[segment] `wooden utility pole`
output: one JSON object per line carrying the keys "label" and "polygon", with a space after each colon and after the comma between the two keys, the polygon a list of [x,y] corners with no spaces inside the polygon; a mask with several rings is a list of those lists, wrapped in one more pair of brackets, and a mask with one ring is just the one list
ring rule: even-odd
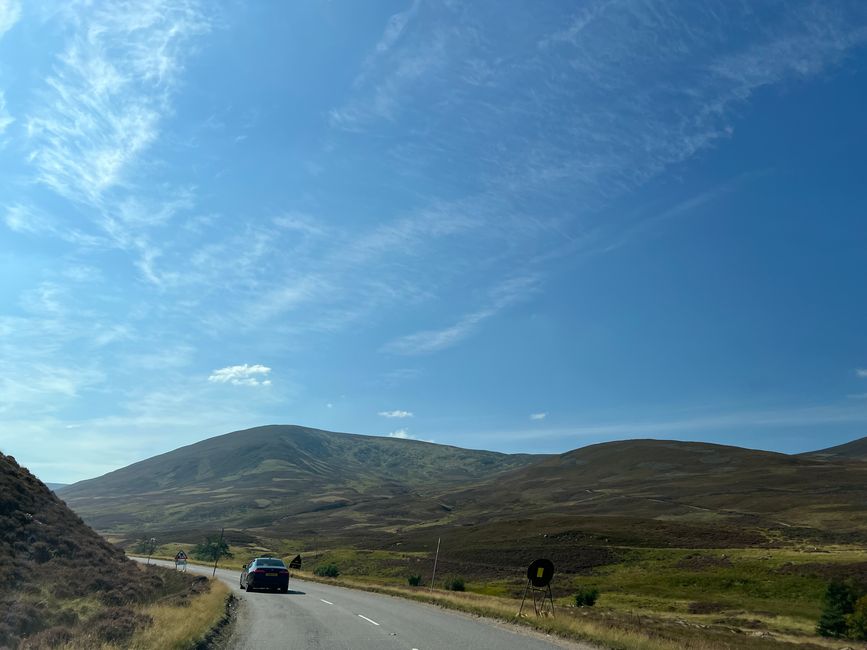
{"label": "wooden utility pole", "polygon": [[434,564],[433,569],[431,584],[429,591],[431,594],[434,584],[435,576],[437,565],[441,538],[438,538]]}
{"label": "wooden utility pole", "polygon": [[213,567],[212,577],[214,577],[216,572],[217,564],[222,554],[222,543],[224,535],[224,528],[221,528],[221,533],[220,537],[216,551],[215,556],[214,569]]}

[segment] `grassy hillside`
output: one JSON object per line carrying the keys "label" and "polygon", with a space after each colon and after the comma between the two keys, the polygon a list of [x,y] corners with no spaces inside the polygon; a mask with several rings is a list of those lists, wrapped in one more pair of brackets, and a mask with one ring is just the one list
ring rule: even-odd
{"label": "grassy hillside", "polygon": [[[597,531],[600,540],[645,537],[651,544],[676,538],[683,547],[767,542],[768,535],[787,538],[812,537],[826,541],[859,541],[867,529],[867,463],[839,453],[795,456],[712,444],[653,440],[636,440],[599,444],[552,456],[507,455],[406,440],[335,433],[294,426],[267,426],[215,437],[66,488],[61,493],[65,501],[97,529],[127,536],[158,532],[193,533],[222,526],[274,538],[363,538],[368,545],[387,545],[438,529],[469,525],[495,533],[503,522],[528,522],[530,529],[548,521],[555,530]],[[851,452],[866,444],[862,439],[843,447]],[[645,523],[637,533],[633,522],[638,520]],[[511,526],[506,535],[524,534]]]}
{"label": "grassy hillside", "polygon": [[594,445],[542,460],[499,477],[495,483],[477,486],[449,495],[460,511],[481,521],[537,516],[628,517],[637,519],[706,524],[732,523],[739,526],[787,529],[804,527],[834,532],[867,531],[867,515],[862,506],[867,498],[867,463],[834,456],[826,458],[796,456],[703,443],[647,440],[637,440]]}
{"label": "grassy hillside", "polygon": [[[127,559],[124,553],[91,530],[44,485],[11,457],[0,454],[0,613],[0,647],[52,648],[67,644],[71,647],[133,647],[137,636],[146,633],[156,620],[148,606],[156,600],[173,603],[177,609],[211,590],[207,580],[153,567],[143,567]],[[218,596],[215,612],[219,616],[223,608]],[[206,629],[192,631],[193,640]]]}
{"label": "grassy hillside", "polygon": [[848,443],[800,455],[806,458],[813,458],[823,460],[835,459],[836,460],[846,460],[844,459],[867,461],[867,437],[865,437]]}
{"label": "grassy hillside", "polygon": [[93,480],[84,481],[63,489],[62,498],[97,529],[115,532],[133,532],[162,529],[191,530],[210,524],[247,528],[295,523],[300,519],[321,520],[325,512],[336,529],[374,522],[378,528],[411,524],[447,512],[437,495],[450,487],[472,485],[531,462],[538,457],[469,450],[417,441],[335,433],[295,426],[268,426],[221,435],[135,464]]}

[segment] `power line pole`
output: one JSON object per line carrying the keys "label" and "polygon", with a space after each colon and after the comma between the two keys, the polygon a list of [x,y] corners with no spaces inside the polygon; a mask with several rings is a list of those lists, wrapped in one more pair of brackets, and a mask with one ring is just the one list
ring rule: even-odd
{"label": "power line pole", "polygon": [[433,568],[431,584],[429,591],[431,594],[434,585],[435,575],[437,566],[439,549],[440,549],[440,544],[441,538],[438,538],[437,547],[436,549],[435,560]]}
{"label": "power line pole", "polygon": [[212,577],[214,577],[216,572],[217,564],[222,554],[222,545],[224,534],[224,528],[221,528],[221,533],[220,537],[216,551],[215,556],[214,569],[213,567]]}

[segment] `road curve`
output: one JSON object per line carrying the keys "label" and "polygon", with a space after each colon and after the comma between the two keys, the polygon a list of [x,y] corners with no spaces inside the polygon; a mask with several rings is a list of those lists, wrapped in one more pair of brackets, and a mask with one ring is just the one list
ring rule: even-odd
{"label": "road curve", "polygon": [[[234,648],[241,650],[549,650],[568,647],[573,650],[596,650],[593,646],[569,642],[489,619],[475,617],[406,599],[295,579],[290,579],[290,593],[245,592],[238,587],[240,569],[236,572],[218,569],[216,575],[230,586],[243,603],[233,636]],[[210,575],[213,569],[189,564],[188,571]],[[155,564],[172,567],[175,563],[151,560]]]}

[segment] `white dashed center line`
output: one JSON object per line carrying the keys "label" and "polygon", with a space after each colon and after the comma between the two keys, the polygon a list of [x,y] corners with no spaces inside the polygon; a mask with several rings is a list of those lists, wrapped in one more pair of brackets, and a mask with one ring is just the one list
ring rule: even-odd
{"label": "white dashed center line", "polygon": [[360,614],[358,614],[359,617],[371,623],[376,626],[379,626],[380,624],[365,616]]}
{"label": "white dashed center line", "polygon": [[324,599],[321,599],[320,597],[321,602],[325,603],[329,605],[333,605],[333,603]]}

